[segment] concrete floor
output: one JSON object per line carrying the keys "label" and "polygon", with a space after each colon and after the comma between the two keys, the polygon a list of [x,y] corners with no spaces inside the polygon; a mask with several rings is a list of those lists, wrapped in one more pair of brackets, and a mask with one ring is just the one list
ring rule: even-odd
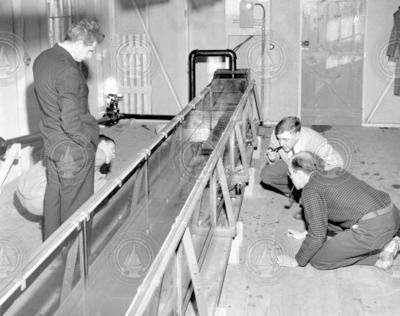
{"label": "concrete floor", "polygon": [[[285,253],[293,257],[302,243],[286,236],[287,229],[304,230],[304,223],[292,217],[300,209],[296,203],[290,209],[286,209],[289,200],[283,196],[263,189],[259,183],[259,173],[265,162],[262,153],[261,158],[252,162],[256,172],[255,186],[251,195],[247,196],[242,208],[240,219],[243,223],[244,233],[243,243],[240,252],[240,263],[236,265],[229,265],[219,305],[222,312],[229,316],[289,315],[400,315],[400,258],[397,258],[391,270],[387,272],[368,266],[353,266],[330,271],[319,271],[310,266],[293,268],[282,268],[275,264],[273,259],[274,254]],[[313,128],[321,132],[345,158],[345,167],[353,174],[375,187],[389,193],[395,204],[400,205],[400,148],[399,143],[400,129],[315,126]],[[261,153],[265,152],[271,129],[268,129],[262,141]]]}

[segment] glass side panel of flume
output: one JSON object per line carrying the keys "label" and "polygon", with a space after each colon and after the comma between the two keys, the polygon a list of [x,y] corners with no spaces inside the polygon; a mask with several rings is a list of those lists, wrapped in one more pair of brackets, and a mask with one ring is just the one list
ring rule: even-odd
{"label": "glass side panel of flume", "polygon": [[[6,315],[38,315],[42,314],[51,315],[124,315],[136,292],[181,210],[228,122],[240,99],[240,95],[236,92],[231,94],[210,93],[201,100],[169,138],[161,144],[149,158],[122,187],[89,221],[90,235],[88,283],[84,284],[81,274],[79,251],[74,264],[68,269],[72,283],[67,283],[65,278],[68,274],[62,259],[62,251],[69,253],[73,243],[73,239],[60,253],[43,275],[36,280],[34,286],[17,299]],[[212,228],[206,215],[200,214],[197,222],[203,229],[201,235],[193,237],[196,254],[200,256],[207,229]],[[183,269],[185,270],[184,285],[190,281],[187,268],[183,262]],[[159,284],[164,294],[166,284]]]}

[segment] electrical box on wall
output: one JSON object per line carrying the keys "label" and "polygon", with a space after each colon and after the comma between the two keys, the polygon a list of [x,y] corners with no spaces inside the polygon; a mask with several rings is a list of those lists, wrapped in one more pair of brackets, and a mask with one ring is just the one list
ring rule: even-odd
{"label": "electrical box on wall", "polygon": [[[262,7],[264,7],[266,12],[266,29],[269,30],[269,24],[270,20],[268,12],[270,11],[270,1],[262,0],[258,1],[252,0],[230,0],[225,2],[225,17],[226,33],[228,36],[233,35],[238,36],[261,35],[261,30],[263,18],[263,12]],[[256,3],[263,6],[256,6]]]}

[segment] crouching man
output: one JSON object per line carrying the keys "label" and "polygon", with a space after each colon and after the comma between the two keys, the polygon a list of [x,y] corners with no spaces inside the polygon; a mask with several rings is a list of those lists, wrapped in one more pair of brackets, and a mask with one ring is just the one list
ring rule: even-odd
{"label": "crouching man", "polygon": [[[338,268],[356,264],[363,265],[374,265],[385,270],[391,267],[394,259],[399,250],[400,244],[397,234],[400,226],[399,212],[388,194],[374,188],[340,168],[324,171],[323,161],[317,156],[309,152],[299,152],[292,157],[289,162],[289,175],[295,187],[302,190],[302,195],[305,219],[308,231],[295,258],[283,257],[278,259],[283,266],[304,266],[309,263],[316,268],[324,270]],[[343,230],[327,240],[328,224],[339,226]]]}

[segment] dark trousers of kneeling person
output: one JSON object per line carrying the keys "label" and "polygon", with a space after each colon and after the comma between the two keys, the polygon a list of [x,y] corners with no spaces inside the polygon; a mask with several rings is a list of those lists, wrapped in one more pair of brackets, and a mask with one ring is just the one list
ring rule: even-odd
{"label": "dark trousers of kneeling person", "polygon": [[93,145],[89,143],[85,148],[70,141],[65,142],[60,142],[46,151],[44,161],[46,168],[47,183],[45,191],[43,213],[44,217],[43,222],[43,239],[45,240],[81,206],[94,192],[94,173],[95,149]]}
{"label": "dark trousers of kneeling person", "polygon": [[290,178],[288,175],[288,167],[286,163],[282,160],[278,160],[275,164],[266,164],[262,170],[260,174],[260,178],[262,183],[267,189],[271,189],[275,191],[275,190],[281,192],[287,196],[292,195],[296,201],[299,201],[301,194],[301,190],[298,190],[294,187]]}
{"label": "dark trousers of kneeling person", "polygon": [[310,261],[311,265],[318,269],[325,270],[348,266],[353,264],[364,265],[374,265],[377,260],[382,249],[399,231],[400,225],[399,211],[395,205],[391,205],[378,211],[368,213],[361,218],[358,222],[349,228],[345,228],[330,239],[326,241]]}

